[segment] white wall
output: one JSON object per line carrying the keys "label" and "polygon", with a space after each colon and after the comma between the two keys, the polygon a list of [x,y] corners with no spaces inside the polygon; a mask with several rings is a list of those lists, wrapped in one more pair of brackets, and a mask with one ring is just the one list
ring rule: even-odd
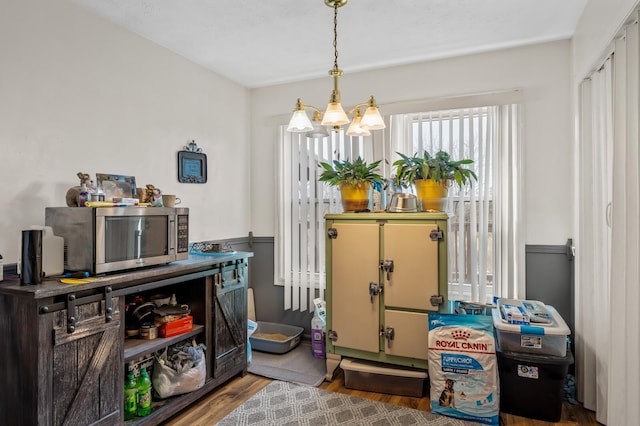
{"label": "white wall", "polygon": [[589,0],[578,23],[574,35],[573,40],[574,74],[577,80],[575,86],[591,71],[599,66],[607,48],[616,34],[623,25],[625,20],[637,5],[639,0]]}
{"label": "white wall", "polygon": [[[0,19],[0,198],[0,252],[9,264],[18,258],[20,230],[32,224],[44,224],[44,206],[64,206],[66,189],[78,184],[76,172],[122,174],[135,176],[139,187],[151,183],[168,193],[176,193],[191,213],[190,241],[244,236],[249,232],[250,216],[249,200],[248,90],[135,35],[121,29],[66,1],[32,0],[2,0]],[[177,181],[177,154],[193,138],[208,156],[208,184],[182,184]]]}
{"label": "white wall", "polygon": [[[525,173],[525,211],[524,222],[526,244],[564,244],[572,233],[571,154],[571,74],[570,41],[562,41],[519,48],[353,74],[346,69],[340,83],[343,105],[348,106],[367,99],[369,95],[374,94],[384,114],[384,103],[498,91],[516,88],[522,89],[525,101],[525,144],[524,151]],[[275,182],[274,157],[276,152],[277,132],[273,122],[286,122],[298,96],[305,102],[324,108],[328,100],[331,88],[331,78],[327,78],[252,90],[252,165],[251,186],[253,215],[252,228],[257,236],[274,236],[274,216]],[[331,58],[327,58],[328,69]]]}

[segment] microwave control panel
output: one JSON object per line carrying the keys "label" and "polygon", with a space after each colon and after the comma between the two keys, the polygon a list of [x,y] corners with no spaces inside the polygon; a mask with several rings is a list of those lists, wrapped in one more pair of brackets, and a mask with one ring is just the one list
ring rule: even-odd
{"label": "microwave control panel", "polygon": [[188,246],[189,234],[189,215],[177,215],[177,253],[185,253],[189,250]]}

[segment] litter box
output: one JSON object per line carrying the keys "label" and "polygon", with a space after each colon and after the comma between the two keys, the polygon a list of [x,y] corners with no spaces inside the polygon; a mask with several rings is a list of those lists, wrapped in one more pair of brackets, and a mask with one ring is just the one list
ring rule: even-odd
{"label": "litter box", "polygon": [[301,327],[277,323],[257,321],[257,327],[251,336],[250,341],[252,350],[280,354],[285,353],[297,347],[301,341],[304,329]]}

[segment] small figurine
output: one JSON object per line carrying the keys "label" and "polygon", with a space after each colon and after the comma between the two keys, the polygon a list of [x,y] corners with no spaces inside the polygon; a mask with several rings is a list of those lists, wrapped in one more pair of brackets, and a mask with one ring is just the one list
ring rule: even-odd
{"label": "small figurine", "polygon": [[80,180],[80,185],[72,187],[67,191],[66,196],[66,202],[68,207],[79,207],[79,197],[81,189],[84,183],[88,188],[93,186],[88,173],[78,172],[77,175]]}
{"label": "small figurine", "polygon": [[162,201],[161,190],[153,185],[147,183],[145,188],[137,188],[136,193],[140,203],[148,203],[152,206],[159,207],[157,206],[163,207]]}
{"label": "small figurine", "polygon": [[163,207],[162,194],[161,190],[158,188],[153,188],[150,202],[152,207]]}

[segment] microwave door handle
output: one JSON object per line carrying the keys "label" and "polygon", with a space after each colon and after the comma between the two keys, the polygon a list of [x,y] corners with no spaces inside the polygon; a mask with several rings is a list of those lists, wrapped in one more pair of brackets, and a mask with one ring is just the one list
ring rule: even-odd
{"label": "microwave door handle", "polygon": [[142,254],[142,249],[141,251],[142,243],[142,232],[139,228],[136,231],[136,236],[134,244],[135,259],[140,259]]}
{"label": "microwave door handle", "polygon": [[142,236],[143,230],[143,223],[143,219],[139,217],[136,232],[136,236],[134,244],[135,244],[134,251],[135,255],[135,259],[141,259],[142,257],[142,242],[143,234]]}
{"label": "microwave door handle", "polygon": [[176,221],[175,216],[170,216],[169,219],[169,241],[168,254],[173,254],[177,252],[176,247]]}

